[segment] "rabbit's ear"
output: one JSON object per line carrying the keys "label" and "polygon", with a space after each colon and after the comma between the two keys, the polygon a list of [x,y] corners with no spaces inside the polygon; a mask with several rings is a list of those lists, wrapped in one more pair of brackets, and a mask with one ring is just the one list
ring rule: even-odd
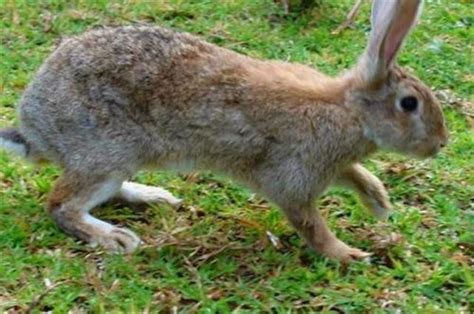
{"label": "rabbit's ear", "polygon": [[376,80],[384,77],[390,65],[393,61],[402,44],[404,39],[415,24],[421,12],[422,4],[422,0],[373,0],[371,22],[372,28],[368,45],[362,61],[364,67],[361,71],[367,71],[369,80]]}

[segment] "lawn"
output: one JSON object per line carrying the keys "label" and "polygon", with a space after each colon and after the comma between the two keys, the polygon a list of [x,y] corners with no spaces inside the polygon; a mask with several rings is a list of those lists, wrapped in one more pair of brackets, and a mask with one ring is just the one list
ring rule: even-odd
{"label": "lawn", "polygon": [[[109,312],[142,312],[173,311],[210,313],[271,311],[277,313],[319,311],[329,312],[468,313],[474,311],[474,56],[474,7],[470,1],[427,0],[420,25],[410,37],[399,59],[400,63],[412,69],[440,95],[451,135],[449,146],[435,159],[421,161],[380,152],[365,164],[385,182],[396,210],[388,222],[379,222],[368,215],[352,193],[341,189],[332,189],[318,200],[318,205],[339,237],[351,245],[374,253],[370,260],[354,263],[347,267],[325,259],[310,251],[276,208],[257,195],[225,178],[209,173],[182,174],[144,171],[137,176],[136,181],[165,187],[186,200],[186,207],[177,211],[165,206],[130,208],[108,204],[94,211],[99,218],[132,228],[146,243],[133,255],[112,255],[77,242],[60,231],[44,211],[45,198],[60,170],[52,166],[42,167],[32,165],[0,152],[0,311]],[[15,108],[23,90],[42,62],[60,39],[98,26],[149,23],[162,25],[196,34],[211,42],[254,57],[285,60],[307,64],[333,74],[353,64],[364,47],[369,25],[367,0],[353,27],[337,35],[330,34],[344,19],[353,2],[321,0],[320,4],[285,15],[282,7],[271,0],[187,1],[67,1],[63,0],[41,1],[0,0],[0,128],[17,123]],[[271,242],[273,235],[280,240]]]}

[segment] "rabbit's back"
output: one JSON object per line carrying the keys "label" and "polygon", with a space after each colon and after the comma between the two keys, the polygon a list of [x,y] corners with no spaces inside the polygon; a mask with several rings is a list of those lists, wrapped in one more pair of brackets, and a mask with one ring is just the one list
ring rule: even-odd
{"label": "rabbit's back", "polygon": [[[176,95],[169,95],[176,90],[182,93],[181,85],[183,79],[191,79],[205,76],[206,69],[214,74],[221,62],[214,62],[211,69],[211,64],[206,67],[196,65],[205,62],[210,63],[210,59],[219,60],[222,53],[232,54],[231,52],[206,43],[190,35],[156,27],[122,27],[120,28],[107,28],[94,30],[66,40],[56,49],[43,65],[25,93],[25,99],[31,94],[40,94],[48,91],[49,96],[60,97],[64,94],[70,95],[75,92],[80,92],[83,97],[88,96],[84,101],[96,100],[107,101],[108,92],[120,90],[121,96],[135,98],[134,107],[146,102],[155,97],[157,92],[161,90],[167,90],[166,96],[173,96],[166,100],[174,100]],[[189,89],[196,85],[187,84],[186,88]],[[56,105],[61,106],[59,101]]]}
{"label": "rabbit's back", "polygon": [[170,159],[177,159],[173,154],[184,152],[193,156],[212,155],[212,150],[227,150],[231,159],[238,159],[250,152],[252,156],[260,152],[266,141],[238,105],[242,103],[244,63],[255,62],[246,57],[204,42],[190,35],[160,28],[142,27],[124,27],[120,28],[95,30],[67,40],[59,46],[46,61],[23,95],[20,105],[21,120],[23,133],[50,159],[66,164],[70,163],[72,147],[80,160],[85,154],[92,160],[104,155],[104,151],[108,151],[117,158],[145,163],[167,154]]}

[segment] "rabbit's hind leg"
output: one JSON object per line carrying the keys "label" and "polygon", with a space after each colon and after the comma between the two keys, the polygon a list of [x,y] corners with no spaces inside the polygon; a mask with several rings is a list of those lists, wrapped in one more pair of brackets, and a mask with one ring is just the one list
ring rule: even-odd
{"label": "rabbit's hind leg", "polygon": [[120,199],[130,203],[136,203],[140,204],[143,203],[147,204],[158,203],[165,203],[175,208],[179,208],[183,202],[181,199],[175,197],[168,191],[162,188],[158,187],[149,186],[137,183],[131,182],[124,182],[121,187],[119,193],[114,197]]}
{"label": "rabbit's hind leg", "polygon": [[106,222],[93,217],[89,212],[94,207],[106,201],[118,193],[121,187],[123,180],[121,175],[104,175],[76,173],[66,172],[56,183],[48,201],[48,211],[59,227],[67,233],[89,243],[94,246],[99,245],[110,251],[119,252],[130,252],[137,248],[141,241],[134,233],[126,229],[116,227]]}

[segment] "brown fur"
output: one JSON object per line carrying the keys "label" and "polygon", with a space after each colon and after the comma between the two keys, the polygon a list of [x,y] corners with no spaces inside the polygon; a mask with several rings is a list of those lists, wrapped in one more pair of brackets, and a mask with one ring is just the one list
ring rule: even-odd
{"label": "brown fur", "polygon": [[[425,156],[435,154],[448,138],[439,104],[424,84],[394,64],[385,61],[383,52],[372,53],[370,49],[383,51],[384,32],[393,28],[374,25],[374,32],[368,50],[354,69],[336,77],[329,77],[306,66],[275,61],[256,60],[204,42],[190,35],[153,27],[125,27],[94,30],[64,41],[45,62],[25,92],[20,103],[21,134],[34,153],[31,157],[51,160],[65,169],[65,174],[56,184],[47,206],[52,216],[62,229],[79,238],[112,249],[133,250],[140,242],[133,233],[98,220],[87,214],[93,207],[123,192],[122,182],[142,168],[185,168],[214,170],[228,175],[261,193],[280,206],[290,221],[311,246],[323,255],[346,262],[368,254],[345,245],[330,231],[314,205],[314,199],[335,181],[354,189],[373,214],[385,218],[390,208],[387,194],[381,182],[358,163],[378,148]],[[405,95],[414,95],[420,100],[420,110],[414,113],[402,112],[397,102]],[[130,185],[127,191],[149,201],[148,193],[160,193]],[[396,24],[399,11],[394,10],[390,23]],[[397,31],[412,25],[393,27]],[[169,198],[169,202],[179,203],[177,199]]]}

